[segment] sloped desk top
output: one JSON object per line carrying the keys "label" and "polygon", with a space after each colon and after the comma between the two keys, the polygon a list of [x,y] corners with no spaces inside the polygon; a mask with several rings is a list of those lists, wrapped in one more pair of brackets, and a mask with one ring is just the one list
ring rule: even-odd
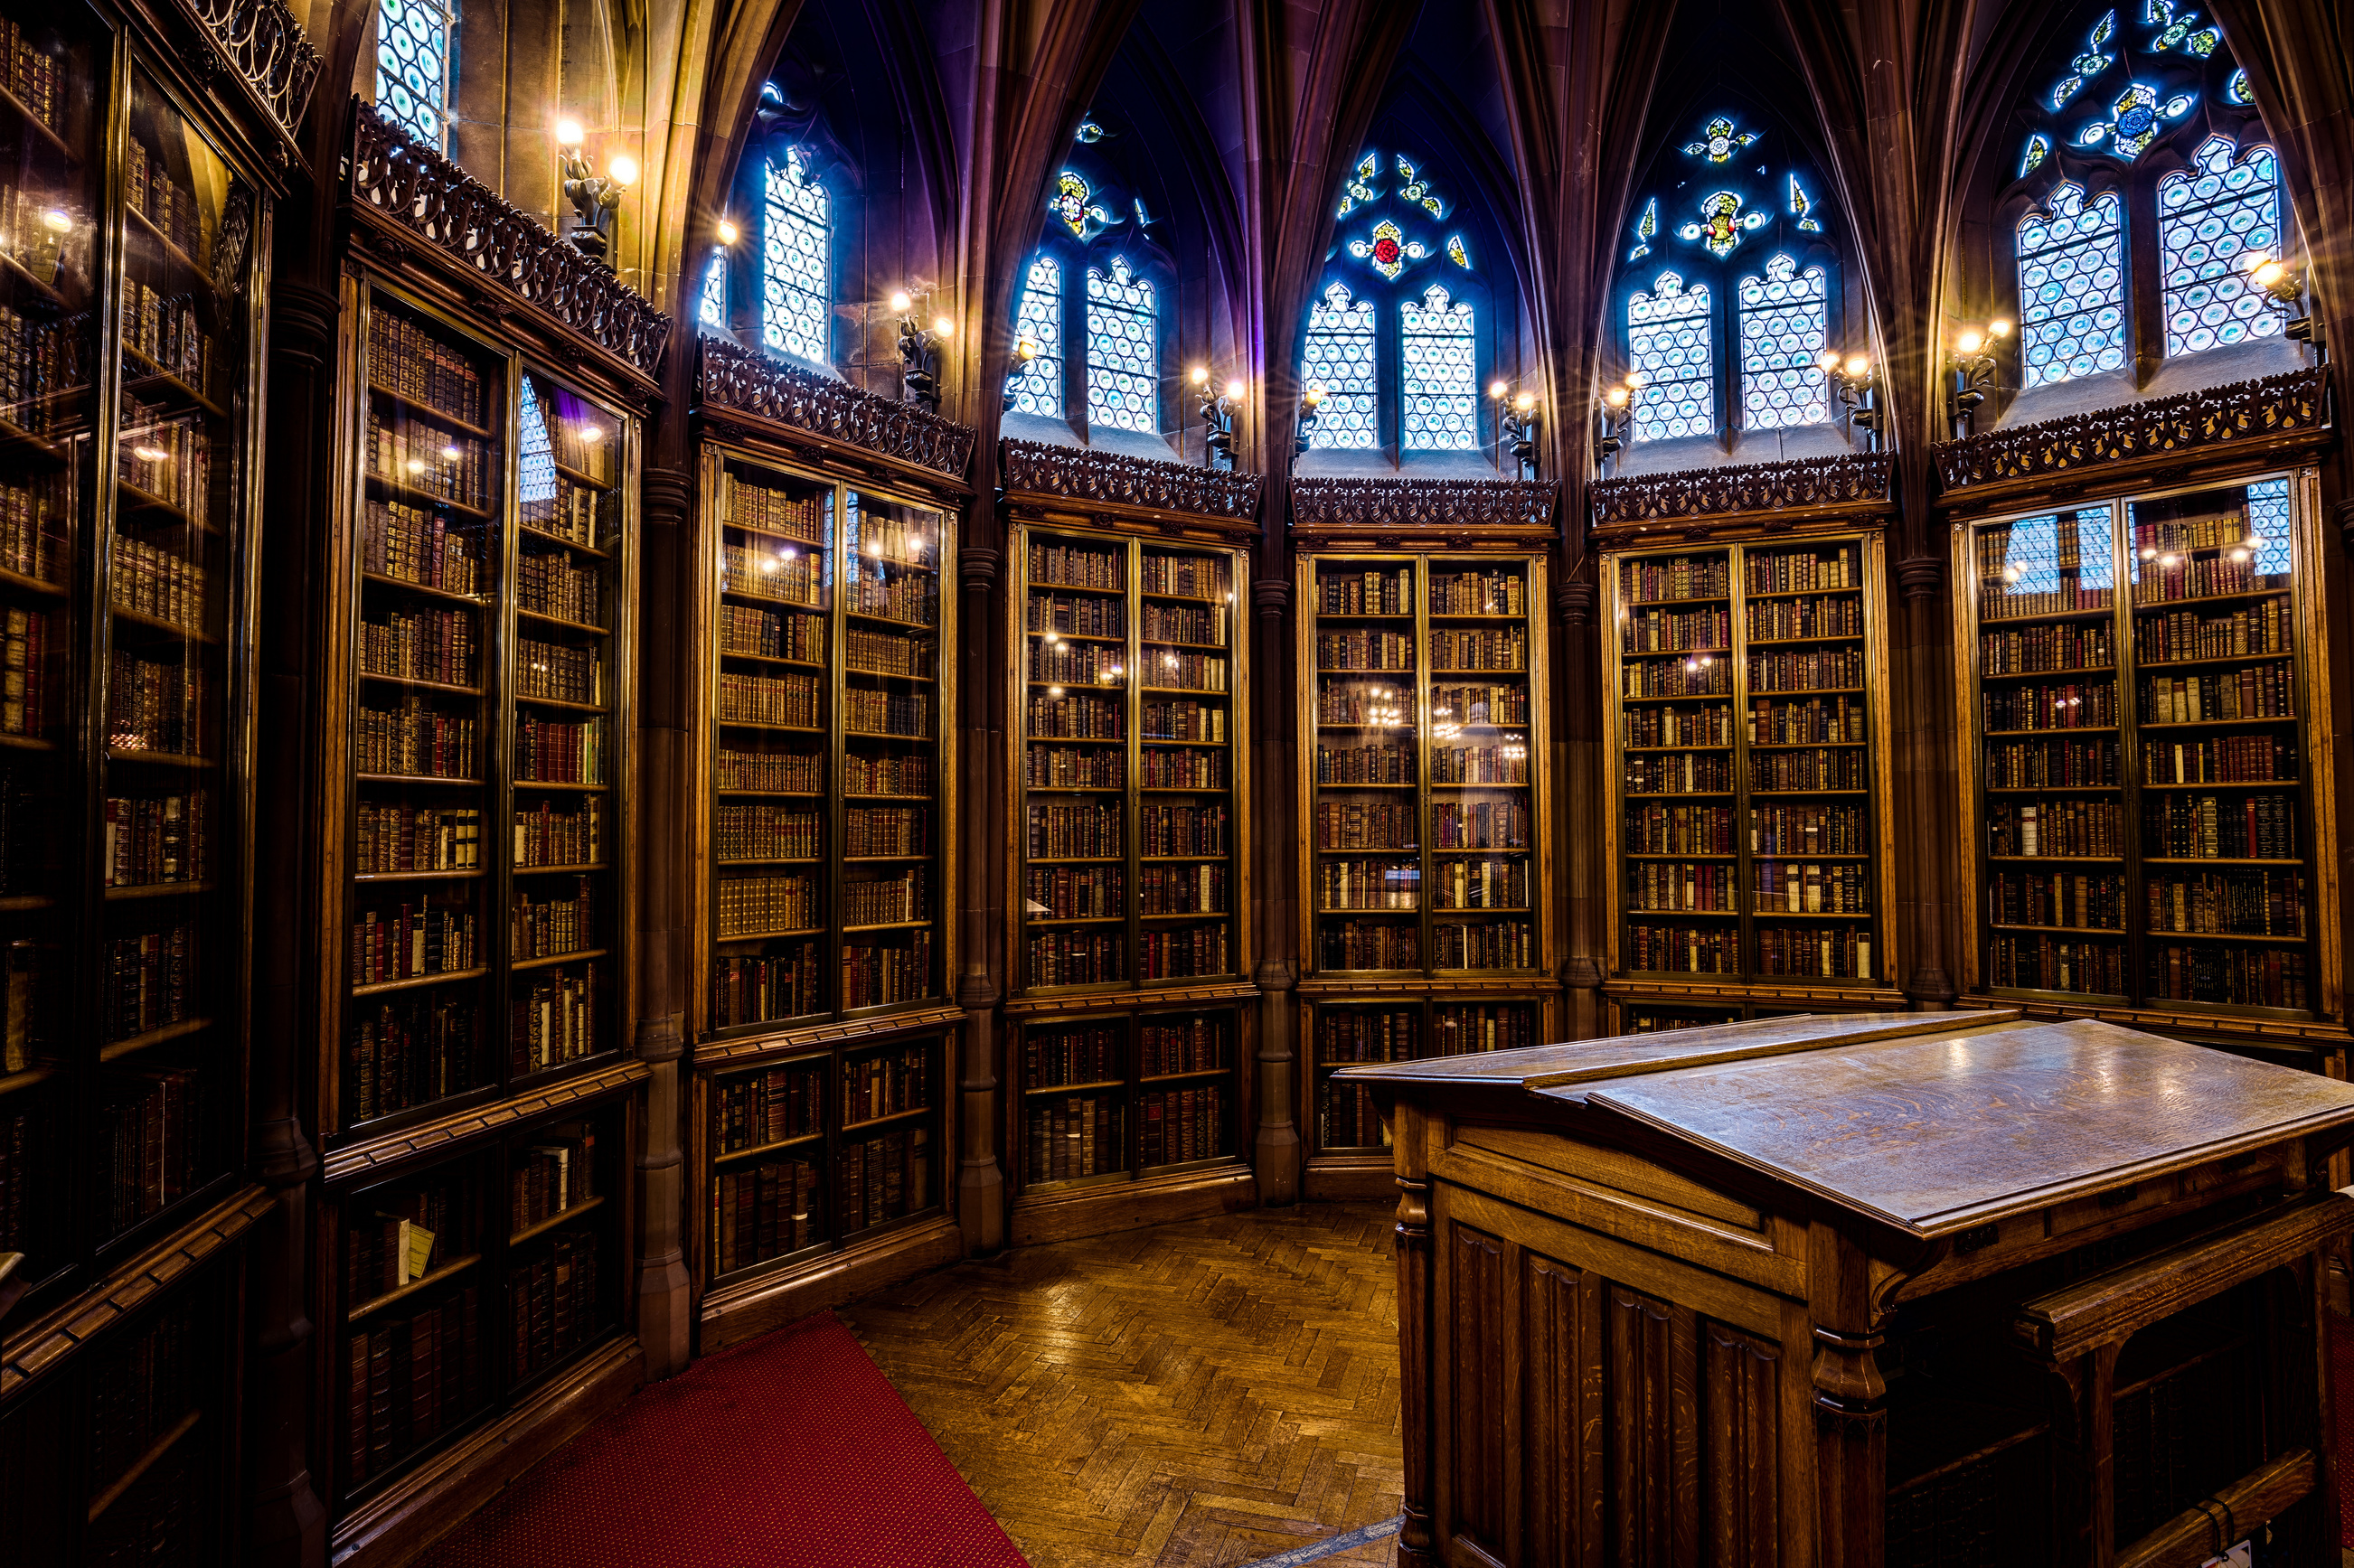
{"label": "sloped desk top", "polygon": [[1647,1132],[1920,1238],[1940,1237],[2027,1211],[2316,1134],[2354,1138],[2354,1086],[2094,1021],[2037,1023],[2003,1012],[1971,1014],[1881,1013],[1773,1020],[1345,1070],[1335,1077],[1365,1084],[1383,1102],[1430,1100],[1475,1118],[1484,1108],[1545,1120],[1548,1103],[1594,1135],[1617,1124],[1643,1143]]}

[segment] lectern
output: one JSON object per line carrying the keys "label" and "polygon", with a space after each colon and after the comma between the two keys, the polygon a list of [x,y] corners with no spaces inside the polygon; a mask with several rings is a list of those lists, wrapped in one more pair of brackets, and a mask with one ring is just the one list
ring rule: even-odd
{"label": "lectern", "polygon": [[1791,1017],[1359,1069],[1341,1075],[1369,1086],[1393,1130],[1397,1183],[1406,1511],[1397,1558],[1405,1565],[1617,1568],[2191,1567],[2251,1535],[2282,1566],[2338,1561],[2322,1260],[2354,1224],[2354,1200],[2328,1190],[2324,1161],[2354,1137],[2354,1086],[2093,1021],[2038,1022],[2002,1012]]}

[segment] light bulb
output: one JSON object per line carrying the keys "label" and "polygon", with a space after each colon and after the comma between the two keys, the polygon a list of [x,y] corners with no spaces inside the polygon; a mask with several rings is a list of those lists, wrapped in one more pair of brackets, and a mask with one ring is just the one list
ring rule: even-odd
{"label": "light bulb", "polygon": [[1038,352],[1038,344],[1027,336],[1017,339],[1014,348],[1015,356],[1025,364],[1034,359]]}
{"label": "light bulb", "polygon": [[1861,378],[1869,373],[1871,366],[1868,357],[1861,353],[1848,356],[1845,365],[1846,374],[1851,377]]}
{"label": "light bulb", "polygon": [[912,298],[905,290],[895,291],[890,298],[890,308],[896,312],[905,313],[912,307]]}
{"label": "light bulb", "polygon": [[583,443],[592,445],[600,441],[604,433],[600,428],[591,424],[582,424],[578,429],[578,437]]}
{"label": "light bulb", "polygon": [[781,550],[781,558],[789,561],[798,558],[798,550],[792,547],[787,546]]}
{"label": "light bulb", "polygon": [[2249,551],[2243,547],[2232,549],[2230,558],[2236,562],[2244,561],[2249,558]]}
{"label": "light bulb", "polygon": [[2244,537],[2243,544],[2251,549],[2261,548],[2266,542],[2263,537],[2253,535]]}
{"label": "light bulb", "polygon": [[1524,415],[1533,410],[1535,400],[1533,394],[1523,392],[1515,398],[1514,405],[1515,410]]}
{"label": "light bulb", "polygon": [[1629,402],[1630,393],[1626,386],[1614,386],[1604,394],[1605,404],[1613,408],[1622,408]]}
{"label": "light bulb", "polygon": [[2253,277],[2260,286],[2270,288],[2279,281],[2285,274],[2285,268],[2278,260],[2267,260],[2254,270]]}
{"label": "light bulb", "polygon": [[1984,341],[1979,333],[1973,329],[1962,333],[1956,341],[1956,351],[1964,355],[1976,355],[1982,346]]}
{"label": "light bulb", "polygon": [[1065,688],[1060,685],[1050,685],[1046,692],[1050,698],[1059,698],[1065,695]]}
{"label": "light bulb", "polygon": [[2013,330],[2013,323],[2007,318],[1998,318],[1989,323],[1988,329],[1988,334],[1992,338],[2000,339],[2008,337]]}
{"label": "light bulb", "polygon": [[2240,264],[2241,269],[2253,274],[2272,260],[2268,252],[2261,249],[2253,249],[2243,255]]}
{"label": "light bulb", "polygon": [[42,220],[45,228],[51,231],[61,235],[70,231],[74,225],[70,217],[64,209],[53,208],[44,213]]}
{"label": "light bulb", "polygon": [[1504,380],[1499,379],[1492,382],[1488,389],[1490,397],[1500,401],[1507,397],[1509,389]]}
{"label": "light bulb", "polygon": [[2140,553],[2140,557],[2145,560],[2151,560],[2156,558],[2158,553],[2155,548],[2146,547]]}
{"label": "light bulb", "polygon": [[637,160],[625,154],[616,155],[609,161],[609,175],[616,185],[624,187],[633,185],[640,176],[641,169]]}
{"label": "light bulb", "polygon": [[1326,395],[1322,387],[1311,386],[1304,394],[1304,400],[1308,408],[1312,411],[1320,408]]}
{"label": "light bulb", "polygon": [[1238,378],[1228,381],[1225,389],[1225,395],[1229,399],[1239,401],[1244,396],[1246,388],[1245,383]]}
{"label": "light bulb", "polygon": [[953,323],[946,314],[934,317],[931,328],[934,336],[943,339],[949,337],[953,331]]}
{"label": "light bulb", "polygon": [[427,464],[421,460],[413,458],[407,461],[406,466],[408,471],[411,472],[422,472]]}
{"label": "light bulb", "polygon": [[577,119],[565,118],[558,121],[555,128],[555,138],[561,146],[577,147],[584,141],[585,130]]}
{"label": "light bulb", "polygon": [[716,229],[716,237],[720,244],[731,246],[736,243],[739,236],[738,228],[732,221],[723,218],[718,223]]}
{"label": "light bulb", "polygon": [[1819,369],[1828,374],[1839,369],[1841,364],[1841,355],[1836,351],[1826,348],[1818,355],[1815,362]]}
{"label": "light bulb", "polygon": [[1203,366],[1196,366],[1191,370],[1190,378],[1193,384],[1196,386],[1206,385],[1210,378],[1210,373],[1207,367]]}
{"label": "light bulb", "polygon": [[461,449],[453,445],[444,446],[441,451],[441,455],[446,461],[454,461],[461,460],[464,455]]}
{"label": "light bulb", "polygon": [[1050,646],[1057,644],[1061,640],[1057,633],[1050,631],[1044,635],[1044,641],[1045,644]]}

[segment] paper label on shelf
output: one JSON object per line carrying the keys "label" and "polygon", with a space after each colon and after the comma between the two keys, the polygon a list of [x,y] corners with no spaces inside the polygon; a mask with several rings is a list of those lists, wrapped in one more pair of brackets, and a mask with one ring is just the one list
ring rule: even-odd
{"label": "paper label on shelf", "polygon": [[2253,1563],[2252,1539],[2243,1541],[2229,1549],[2225,1554],[2207,1559],[2200,1568],[2251,1568]]}
{"label": "paper label on shelf", "polygon": [[403,1221],[401,1243],[404,1265],[402,1284],[420,1278],[429,1271],[436,1236],[434,1233],[412,1222]]}

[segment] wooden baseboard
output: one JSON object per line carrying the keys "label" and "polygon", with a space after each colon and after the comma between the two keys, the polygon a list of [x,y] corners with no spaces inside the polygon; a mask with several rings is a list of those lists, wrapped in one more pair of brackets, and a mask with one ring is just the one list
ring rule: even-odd
{"label": "wooden baseboard", "polygon": [[1395,1171],[1393,1162],[1336,1158],[1330,1160],[1310,1160],[1302,1172],[1302,1198],[1310,1202],[1355,1202],[1394,1199],[1397,1192]]}
{"label": "wooden baseboard", "polygon": [[962,1233],[952,1216],[939,1215],[926,1223],[909,1225],[796,1268],[710,1288],[700,1305],[698,1355],[705,1355],[898,1281],[960,1260],[964,1252]]}
{"label": "wooden baseboard", "polygon": [[1249,1167],[1237,1163],[1154,1177],[1132,1182],[1082,1187],[1017,1199],[1011,1213],[1009,1242],[1015,1246],[1036,1245],[1211,1216],[1257,1204],[1256,1176]]}
{"label": "wooden baseboard", "polygon": [[333,1568],[400,1568],[413,1561],[538,1462],[636,1391],[643,1382],[644,1354],[633,1338],[618,1338],[564,1376],[554,1379],[517,1407],[429,1461],[340,1522],[330,1539]]}

